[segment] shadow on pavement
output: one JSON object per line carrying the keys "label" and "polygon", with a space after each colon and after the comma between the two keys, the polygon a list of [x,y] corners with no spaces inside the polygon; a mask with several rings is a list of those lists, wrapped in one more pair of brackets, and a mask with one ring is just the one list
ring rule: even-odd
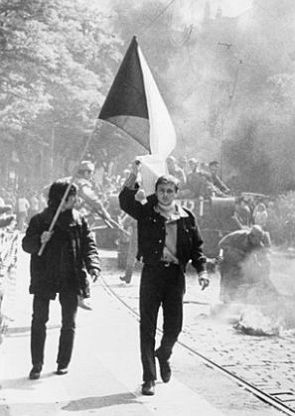
{"label": "shadow on pavement", "polygon": [[69,402],[66,406],[62,407],[62,410],[72,411],[76,411],[96,409],[119,405],[124,405],[132,403],[137,404],[142,404],[137,401],[135,394],[130,393],[126,392],[127,393],[121,393],[104,396],[96,397],[89,397],[76,400]]}
{"label": "shadow on pavement", "polygon": [[[31,327],[29,326],[27,327],[12,327],[8,328],[5,334],[6,336],[10,337],[17,336],[21,334],[25,334],[30,333],[31,329]],[[48,325],[47,328],[47,330],[59,329],[62,326],[60,325]]]}
{"label": "shadow on pavement", "polygon": [[[45,372],[41,374],[41,378],[38,380],[30,380],[27,376],[14,379],[12,379],[2,380],[0,387],[1,390],[10,389],[28,390],[32,390],[35,385],[43,381],[41,379],[48,378],[56,375],[54,371],[51,372]],[[2,416],[2,415],[0,411],[0,416]],[[29,371],[28,374],[29,376]]]}

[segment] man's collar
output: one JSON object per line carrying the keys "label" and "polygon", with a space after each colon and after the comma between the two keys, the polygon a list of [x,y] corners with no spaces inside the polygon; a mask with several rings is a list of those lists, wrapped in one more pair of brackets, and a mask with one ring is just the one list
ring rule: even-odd
{"label": "man's collar", "polygon": [[185,218],[189,216],[187,212],[176,202],[174,205],[174,209],[168,213],[167,211],[167,213],[162,210],[161,209],[157,203],[154,208],[156,212],[169,219],[169,221],[175,221],[181,218]]}
{"label": "man's collar", "polygon": [[177,203],[176,204],[176,208],[179,214],[179,216],[184,218],[189,216],[187,212],[182,208],[182,206]]}

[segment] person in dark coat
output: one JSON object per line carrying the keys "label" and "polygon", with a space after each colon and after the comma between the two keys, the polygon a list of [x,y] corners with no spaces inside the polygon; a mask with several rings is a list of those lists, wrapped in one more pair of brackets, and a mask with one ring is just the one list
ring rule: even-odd
{"label": "person in dark coat", "polygon": [[269,233],[262,230],[259,225],[254,225],[249,229],[244,229],[233,231],[222,238],[219,243],[219,247],[221,250],[219,258],[221,279],[220,282],[220,295],[221,299],[224,303],[239,302],[237,303],[261,302],[264,296],[269,298],[276,296],[277,292],[270,279],[270,251],[271,243]]}
{"label": "person in dark coat", "polygon": [[230,194],[230,190],[227,186],[221,179],[218,175],[217,173],[219,165],[220,164],[216,161],[211,161],[209,164],[209,171],[208,175],[206,172],[205,176],[209,183],[213,185],[212,191],[217,195],[215,196],[224,196]]}
{"label": "person in dark coat", "polygon": [[[142,395],[153,395],[156,377],[156,370],[155,357],[159,360],[160,372],[163,382],[169,382],[171,375],[171,370],[169,362],[173,347],[182,328],[183,314],[183,297],[185,290],[185,271],[187,263],[190,259],[199,276],[199,282],[203,289],[209,284],[208,276],[205,267],[206,259],[202,251],[202,241],[198,226],[192,213],[176,203],[179,181],[171,175],[160,176],[156,181],[154,194],[145,198],[144,191],[138,189],[137,178],[139,167],[139,162],[135,160],[131,173],[119,195],[121,209],[137,220],[138,230],[138,250],[137,259],[143,262],[140,286],[140,337],[141,357],[143,373]],[[155,336],[159,309],[162,304],[163,311],[163,334],[160,346],[155,352]]]}
{"label": "person in dark coat", "polygon": [[[29,376],[30,379],[38,379],[42,370],[44,355],[44,350],[46,334],[46,323],[49,318],[49,303],[56,298],[57,292],[59,295],[59,301],[61,305],[62,319],[57,359],[57,369],[56,373],[61,375],[67,373],[72,353],[73,347],[78,299],[78,295],[87,296],[87,274],[88,272],[94,281],[98,278],[100,270],[100,261],[96,245],[86,220],[74,207],[76,201],[77,189],[75,185],[71,185],[69,192],[52,232],[48,231],[53,218],[67,188],[70,183],[66,181],[57,181],[52,184],[49,190],[48,201],[48,207],[40,213],[32,217],[25,235],[22,241],[22,248],[31,255],[30,269],[31,277],[29,292],[34,295],[33,302],[33,311],[31,327],[31,354],[33,366]],[[43,253],[38,255],[42,243],[46,244]]]}

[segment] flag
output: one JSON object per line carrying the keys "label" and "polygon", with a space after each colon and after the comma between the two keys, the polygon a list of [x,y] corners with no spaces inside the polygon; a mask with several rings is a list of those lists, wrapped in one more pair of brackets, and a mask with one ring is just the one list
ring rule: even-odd
{"label": "flag", "polygon": [[150,154],[154,155],[163,160],[169,155],[174,148],[176,143],[176,134],[170,116],[151,72],[135,37],[134,36],[125,55],[99,115],[99,119],[105,120],[115,125],[129,134],[135,140],[143,146]]}
{"label": "flag", "polygon": [[153,193],[155,189],[155,183],[158,177],[168,173],[167,167],[165,159],[160,158],[156,155],[146,155],[142,156],[138,156],[137,158],[141,163],[140,175],[141,177],[141,188],[143,188],[147,196]]}

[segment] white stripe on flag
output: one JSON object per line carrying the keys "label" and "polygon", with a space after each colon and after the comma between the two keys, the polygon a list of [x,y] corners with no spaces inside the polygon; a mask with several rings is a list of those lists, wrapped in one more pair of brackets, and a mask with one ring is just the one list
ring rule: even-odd
{"label": "white stripe on flag", "polygon": [[176,145],[176,133],[167,109],[165,104],[161,96],[151,72],[143,55],[139,46],[138,47],[138,53],[142,71],[145,91],[149,116],[150,130],[150,140],[151,154],[157,155],[164,160],[169,155]]}
{"label": "white stripe on flag", "polygon": [[155,183],[159,176],[163,175],[168,173],[166,164],[164,159],[159,159],[154,155],[145,155],[143,156],[138,156],[137,159],[141,161],[141,170],[140,170],[142,181],[141,186],[144,190],[147,196],[155,192]]}

